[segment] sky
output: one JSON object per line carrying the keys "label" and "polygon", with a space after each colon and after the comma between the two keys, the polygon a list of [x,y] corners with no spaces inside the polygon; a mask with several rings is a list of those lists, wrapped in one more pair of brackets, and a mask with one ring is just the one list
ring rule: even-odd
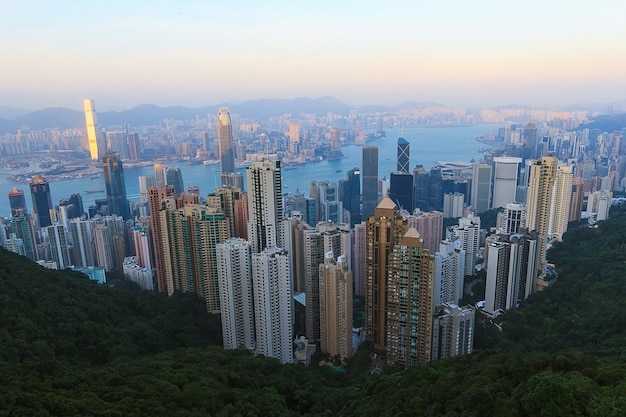
{"label": "sky", "polygon": [[322,97],[330,94],[349,105],[396,104],[407,100],[432,101],[454,106],[491,106],[509,104],[560,106],[577,103],[607,103],[626,99],[626,0],[565,1],[553,0],[501,1],[482,0],[398,1],[325,1],[260,1],[62,0],[1,0],[0,15],[0,104],[30,110],[52,107],[82,108],[82,99],[93,98],[99,111],[127,109],[142,103],[196,107],[264,98]]}

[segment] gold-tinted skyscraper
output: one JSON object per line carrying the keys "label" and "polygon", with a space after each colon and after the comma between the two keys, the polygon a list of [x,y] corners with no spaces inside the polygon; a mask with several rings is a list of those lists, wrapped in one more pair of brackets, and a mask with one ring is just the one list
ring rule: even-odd
{"label": "gold-tinted skyscraper", "polygon": [[97,124],[95,107],[93,101],[89,99],[84,99],[84,110],[86,122],[86,126],[88,142],[91,159],[95,161],[99,159],[98,140]]}
{"label": "gold-tinted skyscraper", "polygon": [[234,153],[232,128],[230,115],[227,108],[220,108],[218,112],[218,142],[220,158],[220,166],[222,174],[230,173],[234,173],[235,171]]}

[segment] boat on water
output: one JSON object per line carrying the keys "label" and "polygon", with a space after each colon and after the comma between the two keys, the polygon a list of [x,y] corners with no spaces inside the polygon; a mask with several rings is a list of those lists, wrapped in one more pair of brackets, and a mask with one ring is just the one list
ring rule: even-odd
{"label": "boat on water", "polygon": [[85,192],[88,194],[102,193],[105,191],[102,189],[98,190],[86,190]]}
{"label": "boat on water", "polygon": [[341,169],[338,169],[334,171],[337,172],[337,173],[343,171]]}

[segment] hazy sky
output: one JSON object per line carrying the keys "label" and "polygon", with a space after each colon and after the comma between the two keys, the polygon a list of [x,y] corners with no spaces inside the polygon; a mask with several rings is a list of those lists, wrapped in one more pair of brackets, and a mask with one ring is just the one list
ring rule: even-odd
{"label": "hazy sky", "polygon": [[265,1],[158,1],[1,0],[0,11],[0,104],[29,109],[58,106],[82,109],[82,98],[93,98],[99,111],[128,108],[141,103],[199,106],[252,99],[334,96],[348,104],[396,104],[404,100],[435,101],[453,105],[489,105],[504,104],[559,105],[584,102],[608,102],[626,99],[626,0],[459,1],[339,1]]}

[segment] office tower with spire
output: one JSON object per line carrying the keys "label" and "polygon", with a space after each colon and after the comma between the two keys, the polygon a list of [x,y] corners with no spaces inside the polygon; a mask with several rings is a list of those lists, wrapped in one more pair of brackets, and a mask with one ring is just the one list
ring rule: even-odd
{"label": "office tower with spire", "polygon": [[231,238],[216,246],[216,252],[218,267],[219,292],[220,296],[223,343],[224,349],[237,349],[242,347],[249,350],[255,349],[255,323],[252,280],[251,253],[251,245],[242,238]]}
{"label": "office tower with spire", "polygon": [[522,161],[522,158],[512,157],[494,157],[495,171],[493,187],[492,209],[504,207],[507,203],[516,201],[516,195],[519,165]]}
{"label": "office tower with spire", "polygon": [[121,216],[126,220],[130,218],[130,211],[129,204],[127,199],[124,175],[122,163],[114,152],[109,150],[104,155],[102,159],[106,192],[107,210],[110,215],[114,214]]}
{"label": "office tower with spire", "polygon": [[558,161],[556,157],[550,156],[545,156],[533,163],[530,167],[530,174],[527,198],[527,206],[526,225],[527,229],[531,231],[535,230],[538,234],[539,244],[539,258],[538,267],[540,276],[546,273],[547,262],[546,256],[547,248],[547,241],[549,237],[549,231],[550,213],[553,209],[552,204],[552,196],[557,170]]}
{"label": "office tower with spire", "polygon": [[491,188],[492,166],[489,164],[484,164],[475,164],[472,171],[471,194],[471,206],[475,213],[483,213],[489,210],[491,206]]}
{"label": "office tower with spire", "polygon": [[388,262],[395,244],[399,244],[407,229],[407,221],[398,212],[398,208],[389,197],[384,197],[375,210],[374,215],[368,218],[367,225],[366,274],[366,294],[365,317],[366,334],[369,341],[373,342],[375,349],[385,350],[387,343],[387,284]]}
{"label": "office tower with spire", "polygon": [[320,314],[320,347],[322,351],[328,353],[331,358],[337,356],[344,360],[352,356],[352,307],[353,303],[352,290],[352,274],[347,265],[347,259],[343,255],[336,258],[333,252],[327,252],[324,259],[324,263],[319,265],[320,286],[319,290]]}
{"label": "office tower with spire", "polygon": [[434,306],[434,272],[435,266],[434,259],[428,250],[424,250],[419,234],[414,228],[410,228],[393,248],[389,257],[389,266],[387,294],[387,323],[386,327],[387,339],[386,363],[391,366],[412,367],[430,362],[433,349],[432,331]]}
{"label": "office tower with spire", "polygon": [[252,272],[255,320],[256,347],[255,352],[262,355],[279,359],[281,363],[293,363],[293,295],[290,272],[289,256],[285,250],[272,246],[267,246],[261,253],[252,253]]}
{"label": "office tower with spire", "polygon": [[53,208],[50,190],[48,181],[36,174],[32,179],[30,184],[30,188],[33,206],[33,212],[37,217],[39,226],[42,228],[52,225],[52,221],[50,211]]}
{"label": "office tower with spire", "polygon": [[99,152],[100,143],[99,139],[99,135],[96,116],[96,112],[95,107],[93,101],[89,99],[84,99],[84,111],[86,122],[86,126],[88,143],[90,155],[92,161],[98,161],[100,157]]}
{"label": "office tower with spire", "polygon": [[226,186],[235,186],[243,190],[243,176],[235,172],[235,148],[233,142],[233,135],[231,118],[227,108],[220,108],[217,116],[218,142],[218,146],[220,161],[221,177],[221,185]]}
{"label": "office tower with spire", "polygon": [[9,202],[11,211],[11,217],[22,215],[27,213],[26,201],[23,190],[20,190],[15,187],[8,193]]}
{"label": "office tower with spire", "polygon": [[283,211],[283,204],[281,170],[281,162],[277,159],[267,159],[256,163],[247,168],[248,210],[248,239],[251,243],[253,253],[258,253],[267,247],[272,246],[282,247],[282,222],[284,218]]}
{"label": "office tower with spire", "polygon": [[362,151],[362,218],[367,219],[373,215],[378,202],[378,148],[374,146],[363,146]]}

